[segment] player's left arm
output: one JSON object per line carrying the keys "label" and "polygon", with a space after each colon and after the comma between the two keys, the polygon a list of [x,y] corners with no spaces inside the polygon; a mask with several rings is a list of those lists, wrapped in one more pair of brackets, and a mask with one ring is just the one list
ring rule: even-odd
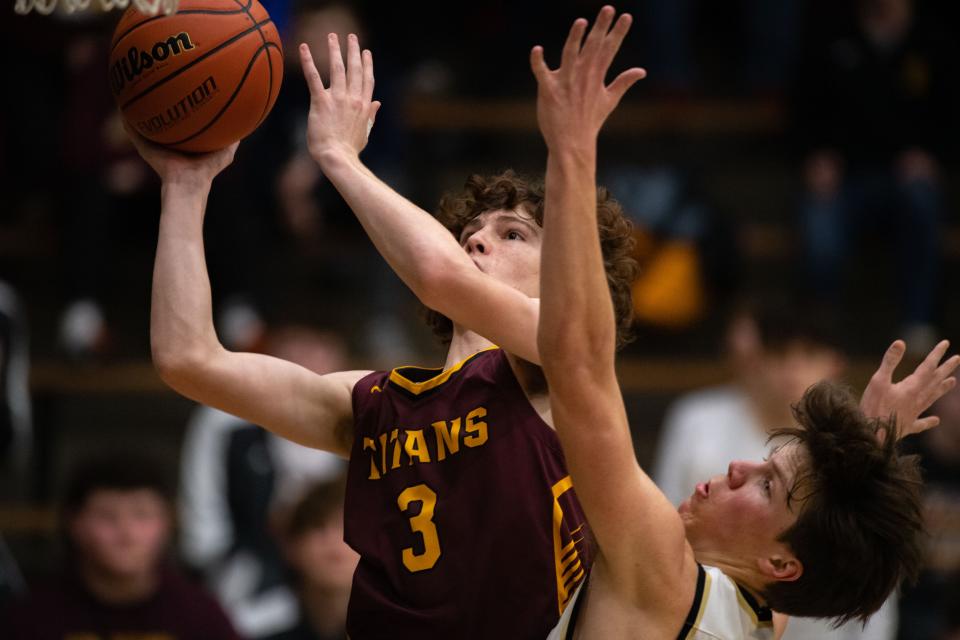
{"label": "player's left arm", "polygon": [[359,158],[380,105],[372,99],[374,81],[372,53],[361,50],[355,35],[348,36],[347,61],[345,66],[336,35],[331,33],[328,39],[330,63],[330,87],[324,87],[308,47],[300,46],[301,65],[312,97],[308,119],[308,146],[313,157],[352,210],[375,246],[394,271],[425,305],[526,360],[540,363],[535,341],[540,302],[481,272],[447,229],[428,213],[405,198],[379,179]]}
{"label": "player's left arm", "polygon": [[960,355],[955,355],[942,362],[950,343],[945,340],[938,343],[910,375],[895,384],[892,379],[895,370],[904,357],[906,346],[902,340],[896,340],[887,350],[878,369],[873,375],[861,398],[860,408],[868,417],[886,419],[896,415],[898,438],[924,431],[939,424],[939,418],[935,416],[920,417],[935,402],[956,385],[956,379],[953,375],[960,363]]}
{"label": "player's left arm", "polygon": [[605,273],[598,232],[595,186],[597,136],[603,123],[629,87],[645,75],[643,69],[629,69],[605,86],[604,76],[630,25],[630,16],[622,16],[613,24],[613,7],[604,7],[589,35],[583,40],[587,22],[579,19],[571,29],[558,71],[547,69],[540,46],[532,50],[531,63],[538,82],[538,121],[548,148],[541,272],[541,312],[538,338],[543,368],[549,384],[553,420],[567,459],[576,491],[600,548],[600,558],[617,591],[635,606],[670,609],[694,591],[696,566],[678,513],[636,461],[625,409],[614,368],[616,333],[615,315]]}

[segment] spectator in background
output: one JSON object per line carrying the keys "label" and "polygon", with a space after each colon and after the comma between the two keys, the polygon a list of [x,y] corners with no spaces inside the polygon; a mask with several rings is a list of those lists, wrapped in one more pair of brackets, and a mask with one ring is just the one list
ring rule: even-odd
{"label": "spectator in background", "polygon": [[12,609],[10,624],[3,635],[10,640],[61,640],[71,638],[161,637],[176,640],[234,640],[238,637],[217,602],[178,573],[166,559],[173,528],[171,492],[155,460],[129,452],[117,453],[87,460],[75,469],[67,486],[60,511],[68,563],[59,578],[34,591]]}
{"label": "spectator in background", "polygon": [[[353,215],[306,149],[306,122],[311,99],[299,65],[297,46],[287,46],[284,83],[270,116],[244,143],[232,166],[214,184],[206,219],[207,256],[216,295],[217,333],[236,350],[253,350],[266,327],[263,310],[292,303],[276,300],[276,283],[261,265],[271,260],[283,265],[289,273],[309,274],[309,281],[300,283],[300,289],[318,290],[325,297],[355,296],[354,304],[362,305],[363,324],[351,317],[349,329],[362,332],[358,343],[365,346],[371,359],[394,362],[414,359],[410,337],[401,319],[404,298],[414,303],[400,281],[375,252]],[[355,4],[339,0],[300,0],[291,4],[290,42],[309,44],[324,75],[327,70],[327,34],[337,33],[345,44],[349,33],[356,33],[367,44],[366,28]],[[403,189],[405,180],[402,108],[392,108],[377,116],[377,130],[363,156],[376,174],[397,189]],[[399,105],[403,77],[388,60],[378,61],[377,97],[391,105]],[[361,289],[371,295],[354,296]]]}
{"label": "spectator in background", "polygon": [[648,166],[620,164],[605,171],[604,182],[623,206],[634,226],[634,256],[641,268],[632,288],[634,319],[638,325],[677,330],[687,329],[704,319],[711,307],[721,307],[736,287],[740,258],[734,229],[730,222],[696,186],[696,181],[686,171],[667,165]]}
{"label": "spectator in background", "polygon": [[921,454],[924,473],[925,515],[928,530],[926,564],[916,585],[905,588],[900,605],[900,640],[960,640],[960,612],[956,609],[960,599],[960,393],[955,390],[942,397],[931,409],[931,413],[940,417],[941,424],[910,443],[915,452]]}
{"label": "spectator in background", "polygon": [[836,302],[842,291],[842,268],[857,238],[877,228],[886,233],[896,255],[902,313],[900,320],[908,347],[924,354],[934,340],[934,306],[939,275],[942,198],[940,163],[956,108],[955,56],[951,45],[916,18],[912,0],[859,0],[856,27],[805,58],[797,95],[798,132],[805,148],[804,196],[800,212],[806,282],[814,294]]}
{"label": "spectator in background", "polygon": [[26,592],[25,583],[17,563],[6,544],[2,536],[0,536],[0,628],[6,628],[7,622],[5,616],[7,607],[15,598],[23,596]]}
{"label": "spectator in background", "polygon": [[94,15],[91,19],[78,23],[66,32],[62,46],[63,84],[62,112],[59,119],[52,121],[59,135],[57,159],[62,173],[62,188],[57,190],[57,205],[61,219],[60,253],[65,303],[58,322],[59,347],[72,358],[83,359],[104,356],[109,350],[112,338],[106,308],[111,291],[117,284],[115,262],[136,237],[148,238],[155,224],[155,217],[143,215],[142,211],[155,211],[155,178],[137,158],[123,131],[122,120],[104,83],[104,70],[108,65],[110,36],[113,26],[110,14]]}
{"label": "spectator in background", "polygon": [[0,280],[0,497],[7,499],[23,499],[26,495],[27,470],[30,466],[32,435],[32,413],[29,389],[29,329],[25,311],[18,295],[10,286]]}
{"label": "spectator in background", "polygon": [[[732,80],[748,91],[760,94],[778,93],[783,90],[796,62],[796,53],[800,4],[795,0],[749,0],[732,9],[729,2],[722,5],[724,12],[738,11],[741,25],[740,30],[723,30],[740,37],[730,39],[732,43],[742,41],[743,45],[739,52],[738,68],[742,70],[739,78],[736,73],[723,73],[724,83],[728,88]],[[647,54],[648,68],[655,71],[650,80],[663,91],[686,93],[704,84],[699,67],[695,60],[697,54],[696,37],[697,0],[651,0],[646,3],[641,23],[645,28],[643,40],[650,44]]]}
{"label": "spectator in background", "polygon": [[341,476],[333,481],[316,485],[306,493],[289,514],[283,532],[283,544],[286,557],[295,574],[300,608],[298,625],[293,629],[270,640],[342,640],[346,637],[345,628],[347,610],[353,575],[360,557],[344,541],[344,513],[345,477]]}
{"label": "spectator in background", "polygon": [[[187,563],[202,574],[209,588],[217,595],[238,631],[250,639],[271,638],[296,626],[298,619],[297,597],[290,585],[287,567],[275,535],[276,524],[315,482],[340,475],[346,463],[333,454],[303,447],[221,411],[201,406],[191,415],[183,447],[181,474],[181,550]],[[346,369],[346,350],[339,338],[303,327],[289,326],[268,331],[264,348],[265,353],[296,363],[320,374]]]}
{"label": "spectator in background", "polygon": [[[29,378],[29,353],[27,321],[19,298],[11,287],[0,281],[0,489],[0,497],[8,500],[22,498],[26,495],[26,471],[29,467],[32,436],[31,415],[31,405],[28,386]],[[24,585],[21,573],[2,536],[0,536],[0,611],[12,597],[23,593]]]}
{"label": "spectator in background", "polygon": [[[823,379],[836,380],[845,369],[845,360],[832,338],[830,317],[826,311],[804,308],[788,300],[771,297],[759,299],[735,312],[728,328],[726,348],[736,380],[728,386],[694,392],[678,400],[668,411],[654,465],[653,479],[665,494],[676,506],[686,499],[700,479],[726,473],[729,460],[766,458],[770,450],[769,431],[794,425],[791,406],[799,400],[808,387]],[[857,638],[876,640],[892,640],[896,629],[895,604],[889,600],[862,631],[858,620],[833,630],[829,621],[795,618],[790,620],[783,640],[850,640]]]}

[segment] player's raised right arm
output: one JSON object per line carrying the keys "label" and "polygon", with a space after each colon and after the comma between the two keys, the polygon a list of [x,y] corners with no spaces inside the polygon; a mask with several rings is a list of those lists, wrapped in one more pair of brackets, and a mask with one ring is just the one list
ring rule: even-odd
{"label": "player's raised right arm", "polygon": [[231,162],[236,146],[204,156],[189,157],[162,150],[131,133],[139,152],[163,179],[159,235],[154,274],[151,316],[151,345],[154,364],[164,382],[178,392],[198,402],[231,413],[301,444],[348,456],[352,439],[352,387],[366,372],[352,372],[318,375],[296,364],[261,354],[229,352],[218,340],[213,326],[211,292],[205,261],[202,230],[206,201],[214,177]]}
{"label": "player's raised right arm", "polygon": [[300,44],[301,63],[311,94],[311,106],[308,121],[308,143],[311,154],[351,208],[378,250],[391,267],[424,304],[524,359],[539,363],[535,336],[540,302],[479,271],[449,231],[428,213],[399,194],[376,177],[359,159],[379,105],[372,97],[374,80],[372,55],[368,50],[361,53],[356,36],[349,36],[347,65],[343,61],[337,36],[331,33],[328,40],[331,67],[329,87],[324,87],[308,47]]}

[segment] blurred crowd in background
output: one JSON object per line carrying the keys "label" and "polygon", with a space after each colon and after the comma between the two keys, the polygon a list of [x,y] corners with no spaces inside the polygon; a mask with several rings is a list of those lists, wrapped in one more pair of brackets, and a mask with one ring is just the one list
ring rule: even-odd
{"label": "blurred crowd in background", "polygon": [[[848,379],[861,361],[873,365],[892,338],[903,337],[913,355],[959,333],[957,191],[960,170],[959,5],[949,0],[639,0],[616,6],[637,18],[615,66],[646,66],[650,77],[629,95],[600,143],[600,177],[634,220],[641,274],[633,287],[638,339],[620,355],[627,362],[652,358],[714,362],[726,384],[694,391],[689,383],[624,382],[640,460],[671,499],[681,501],[699,480],[724,471],[725,461],[764,453],[767,430],[791,421],[790,404],[819,378]],[[342,543],[343,461],[275,438],[256,426],[164,392],[119,384],[88,392],[114,368],[149,359],[149,287],[158,212],[158,181],[127,141],[107,88],[107,55],[115,12],[21,17],[8,8],[0,27],[7,99],[0,103],[0,474],[0,609],[15,602],[0,623],[15,638],[50,638],[94,626],[105,639],[118,629],[195,638],[340,638],[356,555]],[[417,303],[384,263],[305,148],[308,95],[295,55],[297,42],[310,42],[319,70],[326,69],[326,33],[357,33],[376,58],[376,98],[384,102],[363,159],[378,176],[428,211],[472,173],[513,168],[536,175],[546,157],[532,117],[535,86],[526,59],[532,44],[557,52],[572,18],[594,15],[600,2],[405,3],[263,0],[280,29],[289,59],[279,100],[265,124],[241,144],[233,166],[215,181],[205,228],[217,330],[226,346],[290,359],[316,371],[437,363],[439,351],[420,322]],[[891,601],[865,630],[844,630],[843,638],[960,639],[960,397],[955,391],[934,407],[943,425],[906,446],[923,455],[930,534],[928,567],[918,584]],[[60,372],[38,387],[30,363]],[[54,515],[30,519],[31,507]]]}

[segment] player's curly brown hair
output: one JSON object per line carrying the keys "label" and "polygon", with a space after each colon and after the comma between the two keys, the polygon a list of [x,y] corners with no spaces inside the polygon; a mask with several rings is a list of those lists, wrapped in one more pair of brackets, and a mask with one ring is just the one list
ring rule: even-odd
{"label": "player's curly brown hair", "polygon": [[[458,240],[465,226],[477,216],[488,211],[524,209],[541,227],[543,223],[545,188],[542,180],[524,178],[511,170],[492,176],[471,175],[460,192],[444,194],[435,216]],[[622,207],[604,187],[597,187],[597,216],[606,275],[614,305],[617,328],[617,348],[628,343],[631,339],[632,311],[631,287],[639,268],[633,254],[632,223],[625,217]],[[452,322],[440,313],[428,309],[425,314],[428,323],[439,338],[448,344],[452,336]]]}
{"label": "player's curly brown hair", "polygon": [[774,437],[785,435],[801,445],[807,459],[791,488],[787,503],[800,505],[798,518],[778,539],[787,543],[803,564],[803,574],[794,582],[774,582],[763,591],[770,608],[788,615],[831,618],[839,625],[855,617],[865,622],[902,581],[915,581],[922,563],[923,519],[917,456],[899,456],[895,418],[883,420],[865,418],[853,396],[844,388],[824,380],[808,389],[793,411],[798,427],[775,430]]}

